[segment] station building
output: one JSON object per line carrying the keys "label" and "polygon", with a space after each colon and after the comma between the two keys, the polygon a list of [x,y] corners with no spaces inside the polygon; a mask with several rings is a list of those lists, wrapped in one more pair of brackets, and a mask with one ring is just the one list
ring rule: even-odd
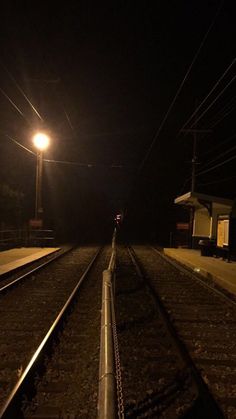
{"label": "station building", "polygon": [[196,192],[190,192],[177,197],[174,201],[175,204],[190,208],[190,215],[189,232],[192,239],[191,244],[191,248],[199,248],[199,242],[210,241],[219,249],[232,250],[236,247],[236,214],[234,200],[209,195]]}

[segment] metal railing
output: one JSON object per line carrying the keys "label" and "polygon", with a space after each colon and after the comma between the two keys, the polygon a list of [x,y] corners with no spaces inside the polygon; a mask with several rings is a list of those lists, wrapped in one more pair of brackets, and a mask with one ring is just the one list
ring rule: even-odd
{"label": "metal railing", "polygon": [[53,230],[49,230],[27,229],[10,229],[6,230],[0,230],[0,249],[4,250],[6,248],[10,248],[18,246],[47,246],[49,247],[54,245],[55,239]]}
{"label": "metal railing", "polygon": [[100,353],[99,380],[98,411],[98,419],[114,419],[118,417],[117,385],[116,369],[114,335],[113,325],[115,321],[114,318],[113,291],[114,280],[116,260],[116,230],[115,228],[112,240],[112,252],[108,269],[103,272],[102,306],[101,319]]}
{"label": "metal railing", "polygon": [[13,244],[17,245],[19,242],[20,244],[24,237],[24,234],[22,230],[13,229],[9,229],[7,230],[0,230],[0,245],[5,246],[7,246]]}
{"label": "metal railing", "polygon": [[49,246],[47,247],[53,246],[55,242],[54,231],[52,230],[44,230],[32,229],[28,231],[28,245],[34,246]]}

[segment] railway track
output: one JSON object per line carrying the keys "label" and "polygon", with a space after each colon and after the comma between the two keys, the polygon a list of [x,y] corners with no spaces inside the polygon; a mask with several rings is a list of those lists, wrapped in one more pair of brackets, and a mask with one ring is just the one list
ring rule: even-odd
{"label": "railway track", "polygon": [[[0,396],[0,418],[18,418],[60,417],[64,413],[73,415],[76,408],[81,410],[81,415],[85,414],[86,407],[80,407],[87,402],[94,414],[91,418],[96,416],[96,394],[98,383],[93,374],[98,374],[99,339],[100,333],[101,283],[102,273],[109,261],[106,249],[95,263],[98,249],[94,247],[75,249],[41,272],[36,273],[29,279],[3,296],[1,296],[0,321],[0,377],[1,387]],[[72,308],[79,286],[83,279],[82,291],[83,295]],[[89,271],[84,273],[90,263]],[[85,277],[89,279],[84,282]]]}
{"label": "railway track", "polygon": [[[185,350],[190,356],[194,366],[222,411],[222,417],[231,419],[236,418],[236,334],[235,330],[236,320],[236,303],[228,297],[191,274],[172,264],[158,252],[147,246],[134,246],[133,249],[145,275],[161,302]],[[210,418],[215,416],[206,411],[204,416],[196,416]]]}
{"label": "railway track", "polygon": [[63,246],[63,247],[49,254],[27,264],[12,270],[4,274],[0,275],[0,295],[6,292],[12,288],[38,271],[47,266],[54,261],[55,261],[64,255],[72,250],[72,246]]}
{"label": "railway track", "polygon": [[[234,350],[236,343],[236,335],[234,328],[236,321],[236,306],[229,299],[172,265],[153,249],[146,246],[134,246],[131,250],[122,245],[117,247],[117,265],[115,285],[115,302],[117,334],[120,351],[119,359],[122,382],[123,392],[119,395],[125,418],[194,418],[236,418],[235,388],[236,393],[236,357]],[[97,418],[101,294],[102,290],[102,273],[109,263],[110,249],[105,248],[101,253],[97,247],[83,247],[72,251],[44,269],[33,272],[27,279],[0,295],[0,419]]]}
{"label": "railway track", "polygon": [[118,268],[116,286],[116,308],[117,326],[120,351],[120,356],[123,374],[123,388],[125,411],[125,418],[177,418],[181,417],[190,418],[202,418],[207,409],[210,416],[205,417],[219,418],[224,417],[201,377],[195,370],[190,358],[184,350],[167,318],[165,311],[153,292],[142,273],[137,263],[134,253],[120,247],[118,251]]}

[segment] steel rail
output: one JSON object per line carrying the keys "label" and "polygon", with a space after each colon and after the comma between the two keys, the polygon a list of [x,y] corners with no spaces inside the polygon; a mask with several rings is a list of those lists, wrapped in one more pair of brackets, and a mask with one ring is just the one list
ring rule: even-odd
{"label": "steel rail", "polygon": [[[224,417],[223,413],[221,409],[214,398],[210,390],[197,369],[187,349],[182,341],[179,337],[177,332],[171,321],[168,313],[161,299],[159,294],[153,286],[149,278],[145,273],[143,268],[137,257],[133,248],[129,246],[131,254],[133,255],[132,260],[135,260],[135,264],[138,268],[138,270],[146,281],[149,288],[157,302],[163,319],[165,321],[166,325],[172,336],[173,342],[178,350],[182,356],[187,362],[192,373],[192,376],[195,382],[198,389],[199,395],[197,402],[200,406],[201,402],[205,408],[209,408],[209,417],[214,417],[214,419],[223,419]],[[159,253],[156,249],[150,246],[154,250]]]}
{"label": "steel rail", "polygon": [[44,354],[52,345],[54,336],[56,335],[70,307],[76,296],[81,284],[85,278],[92,267],[97,257],[101,250],[101,247],[96,253],[83,274],[80,278],[79,281],[56,318],[45,336],[35,352],[26,368],[24,370],[21,376],[15,385],[9,396],[0,411],[0,419],[23,419],[24,417],[23,413],[20,408],[22,401],[22,396],[30,392],[32,393],[32,387],[30,384],[35,376],[36,372],[40,369],[44,360]]}
{"label": "steel rail", "polygon": [[[193,278],[199,282],[202,286],[218,295],[222,298],[226,300],[226,301],[234,306],[236,306],[236,301],[232,299],[230,295],[230,291],[224,290],[225,291],[218,289],[221,288],[222,289],[219,284],[215,283],[213,284],[219,288],[216,288],[207,283],[206,283],[204,279],[202,279],[203,275],[199,272],[194,271],[187,267],[182,266],[181,262],[176,261],[174,260],[170,257],[162,253],[157,249],[155,247],[151,246],[152,249],[162,258],[167,262],[183,273]],[[229,295],[226,294],[228,293]]]}
{"label": "steel rail", "polygon": [[[55,253],[50,259],[46,261],[22,275],[21,275],[4,286],[0,288],[0,295],[5,292],[9,290],[20,282],[39,270],[48,265],[52,262],[58,259],[66,254],[73,249],[69,248],[64,251],[60,253],[57,253],[61,251],[59,250],[55,251]],[[44,258],[53,254],[51,252],[51,254],[41,257]],[[22,268],[22,269],[28,265],[24,265],[20,267]],[[40,261],[38,260],[37,260],[31,263]]]}

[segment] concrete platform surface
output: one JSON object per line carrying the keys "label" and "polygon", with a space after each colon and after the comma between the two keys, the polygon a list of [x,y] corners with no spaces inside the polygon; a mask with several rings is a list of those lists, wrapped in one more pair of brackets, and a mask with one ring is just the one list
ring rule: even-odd
{"label": "concrete platform surface", "polygon": [[201,256],[200,251],[195,249],[171,248],[165,248],[163,253],[179,262],[196,272],[203,275],[203,276],[213,280],[219,284],[222,287],[226,289],[232,293],[236,294],[236,262],[231,262],[229,263],[219,258],[205,256]]}
{"label": "concrete platform surface", "polygon": [[37,260],[56,251],[61,248],[41,248],[33,247],[31,248],[17,248],[4,251],[0,252],[0,275],[7,273]]}

